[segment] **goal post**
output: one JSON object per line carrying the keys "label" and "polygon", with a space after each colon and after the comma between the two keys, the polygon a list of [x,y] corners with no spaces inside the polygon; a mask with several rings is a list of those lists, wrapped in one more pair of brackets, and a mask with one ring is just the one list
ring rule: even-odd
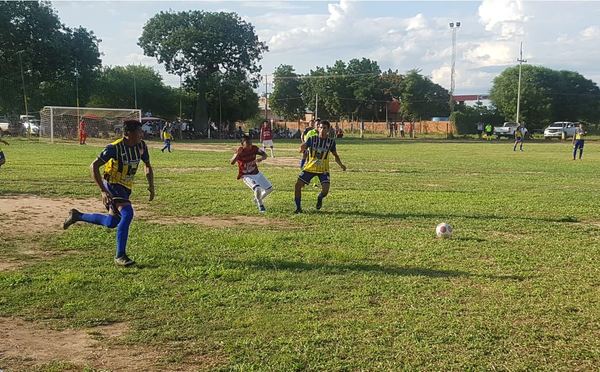
{"label": "goal post", "polygon": [[111,138],[122,133],[123,120],[136,120],[141,121],[141,109],[124,109],[81,107],[45,106],[40,112],[40,121],[39,136],[49,138],[53,143],[55,138],[59,138],[69,140],[76,140],[79,136],[79,123],[84,122],[87,137],[98,138]]}

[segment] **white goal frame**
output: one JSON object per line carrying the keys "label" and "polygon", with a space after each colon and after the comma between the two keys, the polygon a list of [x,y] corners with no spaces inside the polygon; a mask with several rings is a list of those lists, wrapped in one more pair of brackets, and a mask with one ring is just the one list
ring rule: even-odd
{"label": "white goal frame", "polygon": [[[122,112],[124,117],[136,118],[141,123],[142,115],[141,109],[120,109],[106,108],[84,107],[51,106],[44,106],[42,110],[40,110],[40,131],[39,136],[42,137],[42,127],[49,124],[51,143],[54,143],[54,135],[55,131],[54,120],[54,110],[69,110],[77,113],[77,125],[81,119],[83,117],[87,114],[91,114],[95,112],[106,112],[110,111],[115,113]],[[49,109],[49,123],[45,123],[43,113]]]}

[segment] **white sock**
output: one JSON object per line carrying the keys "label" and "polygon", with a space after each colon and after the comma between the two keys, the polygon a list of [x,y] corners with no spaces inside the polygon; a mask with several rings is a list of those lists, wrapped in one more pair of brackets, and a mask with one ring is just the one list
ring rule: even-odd
{"label": "white sock", "polygon": [[273,188],[269,188],[268,190],[262,190],[261,196],[261,200],[264,200],[273,190]]}
{"label": "white sock", "polygon": [[258,205],[263,205],[262,198],[262,189],[259,187],[258,187],[254,189],[254,194],[256,203],[260,204]]}
{"label": "white sock", "polygon": [[270,148],[271,156],[273,159],[274,157],[274,153],[273,148]]}

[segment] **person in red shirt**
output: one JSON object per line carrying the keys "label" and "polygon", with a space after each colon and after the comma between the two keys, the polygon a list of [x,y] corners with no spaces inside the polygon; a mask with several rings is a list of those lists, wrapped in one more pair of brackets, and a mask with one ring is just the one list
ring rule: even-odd
{"label": "person in red shirt", "polygon": [[266,146],[269,146],[270,148],[271,153],[271,157],[274,157],[273,136],[272,127],[269,122],[270,121],[265,120],[262,125],[261,127],[260,134],[260,139],[262,143],[262,149],[264,153]]}
{"label": "person in red shirt", "polygon": [[[253,190],[255,202],[257,204],[260,214],[266,211],[263,201],[273,190],[272,184],[269,181],[258,169],[257,163],[264,160],[268,157],[265,152],[254,145],[248,135],[242,135],[241,145],[236,151],[230,162],[233,166],[237,161],[238,169],[238,174],[237,179],[242,179],[247,186]],[[260,158],[256,159],[259,154]]]}
{"label": "person in red shirt", "polygon": [[87,136],[86,129],[86,124],[84,119],[82,119],[79,123],[79,139],[80,145],[85,145],[86,140]]}

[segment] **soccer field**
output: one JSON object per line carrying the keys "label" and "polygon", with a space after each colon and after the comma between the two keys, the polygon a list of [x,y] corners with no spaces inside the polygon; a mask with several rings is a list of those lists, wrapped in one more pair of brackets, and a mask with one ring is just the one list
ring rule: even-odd
{"label": "soccer field", "polygon": [[[340,139],[337,152],[349,170],[342,172],[333,161],[331,190],[321,211],[314,210],[318,188],[304,187],[302,215],[294,215],[293,187],[299,172],[297,143],[276,141],[276,157],[258,165],[276,188],[266,201],[267,213],[259,216],[249,188],[236,179],[237,167],[228,165],[236,142],[174,143],[171,155],[159,152],[160,143],[149,143],[156,180],[156,199],[149,203],[143,171],[138,172],[133,198],[136,211],[127,252],[139,265],[125,269],[113,265],[115,231],[80,223],[63,232],[61,224],[71,206],[102,213],[103,205],[87,168],[101,150],[101,142],[87,146],[9,140],[11,146],[2,146],[8,161],[0,170],[0,303],[0,368],[56,370],[90,368],[157,370],[389,370],[394,369],[461,370],[598,370],[600,366],[600,219],[598,215],[600,144],[587,141],[583,161],[572,161],[570,143],[525,143],[525,152],[512,152],[512,142],[407,141]],[[435,239],[435,226],[444,221],[455,227],[452,239]]]}

